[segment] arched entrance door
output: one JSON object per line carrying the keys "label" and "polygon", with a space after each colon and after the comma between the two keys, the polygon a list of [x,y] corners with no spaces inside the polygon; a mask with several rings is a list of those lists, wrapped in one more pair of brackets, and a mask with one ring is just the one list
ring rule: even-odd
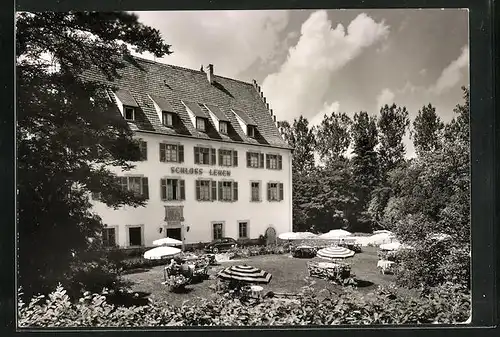
{"label": "arched entrance door", "polygon": [[266,245],[276,244],[277,242],[276,230],[272,227],[268,227],[265,233],[266,239]]}

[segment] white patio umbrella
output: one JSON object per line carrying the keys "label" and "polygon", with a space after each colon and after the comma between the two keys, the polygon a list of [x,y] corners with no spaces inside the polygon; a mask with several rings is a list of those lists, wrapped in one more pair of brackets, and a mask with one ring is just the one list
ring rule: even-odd
{"label": "white patio umbrella", "polygon": [[346,248],[342,247],[329,247],[319,250],[317,253],[317,257],[318,257],[329,260],[343,259],[351,257],[355,255],[355,252]]}
{"label": "white patio umbrella", "polygon": [[393,233],[387,232],[382,232],[373,235],[367,238],[367,242],[373,245],[377,245],[388,244],[392,242],[393,241],[395,237]]}
{"label": "white patio umbrella", "polygon": [[181,251],[181,250],[177,248],[166,246],[160,246],[147,251],[144,254],[144,258],[149,259],[161,259],[165,258],[172,257],[182,252]]}
{"label": "white patio umbrella", "polygon": [[313,233],[307,232],[287,232],[279,235],[278,237],[283,240],[295,240],[312,239],[317,237],[317,235]]}
{"label": "white patio umbrella", "polygon": [[171,246],[182,245],[182,241],[175,239],[167,237],[163,238],[153,241],[153,245],[158,246]]}
{"label": "white patio umbrella", "polygon": [[393,243],[384,244],[379,247],[382,250],[393,251],[401,249],[413,249],[413,247],[409,245],[405,244],[401,244],[400,242],[391,242]]}
{"label": "white patio umbrella", "polygon": [[319,238],[324,239],[336,239],[345,238],[352,235],[353,234],[349,232],[341,229],[336,229],[328,232],[319,236]]}

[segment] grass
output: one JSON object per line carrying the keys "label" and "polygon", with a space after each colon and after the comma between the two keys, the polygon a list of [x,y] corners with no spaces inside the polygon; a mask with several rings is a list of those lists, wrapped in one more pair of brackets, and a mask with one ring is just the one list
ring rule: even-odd
{"label": "grass", "polygon": [[[272,291],[276,293],[297,293],[304,286],[308,284],[306,280],[307,274],[307,261],[320,261],[320,259],[303,259],[291,258],[289,254],[275,255],[256,256],[241,260],[234,260],[220,263],[220,265],[211,268],[209,279],[199,283],[189,285],[186,293],[179,294],[170,292],[167,287],[161,284],[163,280],[163,266],[154,267],[148,270],[126,275],[124,275],[124,279],[130,282],[133,291],[149,294],[150,298],[160,301],[165,301],[174,305],[180,305],[187,300],[195,302],[201,298],[206,298],[214,295],[214,291],[209,287],[216,283],[216,273],[222,269],[233,265],[246,264],[262,269],[271,273],[273,277],[270,283],[264,286],[264,292]],[[378,261],[376,248],[364,247],[363,252],[357,254],[347,261],[352,265],[352,272],[358,280],[362,281],[362,286],[357,289],[361,292],[371,292],[378,286],[392,284],[394,277],[390,275],[383,275],[378,271],[376,266]],[[313,278],[316,283],[312,286],[318,291],[328,289],[333,292],[339,291],[340,287],[332,284],[324,280]]]}

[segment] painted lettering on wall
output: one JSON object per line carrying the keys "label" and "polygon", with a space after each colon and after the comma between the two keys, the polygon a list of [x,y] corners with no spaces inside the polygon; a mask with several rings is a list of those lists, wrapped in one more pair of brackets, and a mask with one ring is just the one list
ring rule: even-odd
{"label": "painted lettering on wall", "polygon": [[[197,168],[177,167],[171,167],[171,172],[174,174],[188,174],[199,175],[203,175],[205,171],[204,170],[203,168]],[[218,176],[229,177],[232,173],[228,170],[209,169],[207,173],[211,176]]]}

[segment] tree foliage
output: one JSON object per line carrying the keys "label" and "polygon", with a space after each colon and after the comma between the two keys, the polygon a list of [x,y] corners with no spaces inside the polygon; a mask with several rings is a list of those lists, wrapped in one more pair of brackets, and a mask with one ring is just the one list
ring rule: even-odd
{"label": "tree foliage", "polygon": [[[464,88],[464,104],[460,104],[455,108],[456,118],[445,128],[454,130],[453,134],[443,140],[443,146],[436,150],[424,153],[412,161],[407,169],[394,172],[390,178],[391,185],[394,189],[394,195],[389,201],[385,214],[385,221],[403,242],[408,242],[416,248],[410,252],[406,252],[402,257],[405,267],[399,274],[399,282],[412,286],[431,286],[448,281],[469,285],[470,279],[470,259],[468,254],[470,250],[470,184],[469,135],[468,118],[469,112],[468,90]],[[440,239],[433,238],[433,235],[445,235]]]}
{"label": "tree foliage", "polygon": [[417,154],[422,154],[425,152],[438,150],[441,146],[441,132],[444,128],[444,124],[436,113],[436,109],[430,103],[426,106],[423,106],[421,110],[420,109],[413,123],[413,143]]}
{"label": "tree foliage", "polygon": [[382,173],[384,174],[393,169],[403,161],[406,150],[403,143],[403,139],[410,124],[408,113],[405,107],[400,107],[393,104],[390,106],[386,104],[385,106],[380,109],[380,115],[377,122],[379,142],[380,146],[378,150],[381,169]]}
{"label": "tree foliage", "polygon": [[347,114],[334,112],[330,115],[325,115],[320,125],[315,130],[317,144],[316,149],[321,160],[326,164],[337,160],[344,157],[351,143],[350,128],[352,121]]}
{"label": "tree foliage", "polygon": [[354,121],[351,130],[353,145],[353,152],[354,156],[351,160],[352,174],[352,178],[356,191],[357,203],[355,212],[353,212],[351,220],[352,230],[367,231],[371,225],[371,219],[367,212],[367,208],[373,189],[379,184],[380,178],[380,166],[377,152],[374,150],[378,143],[378,132],[375,117],[369,116],[367,112],[359,112],[354,115]]}
{"label": "tree foliage", "polygon": [[[136,16],[128,13],[63,12],[25,13],[17,15],[17,101],[18,203],[19,280],[26,294],[47,290],[62,280],[71,279],[71,266],[79,263],[87,251],[98,249],[103,225],[100,218],[92,212],[88,192],[102,192],[102,201],[113,207],[128,205],[136,207],[143,205],[145,198],[120,189],[116,183],[115,175],[107,169],[108,164],[125,170],[132,168],[130,161],[138,160],[140,154],[138,144],[127,124],[107,97],[106,88],[99,83],[83,79],[79,74],[96,66],[112,79],[122,66],[124,56],[129,55],[124,43],[134,46],[137,51],[148,51],[161,56],[169,53],[169,46],[162,42],[159,32],[138,22]],[[52,60],[47,63],[47,54]]]}
{"label": "tree foliage", "polygon": [[312,128],[310,128],[308,120],[301,115],[298,119],[294,119],[292,126],[286,121],[279,122],[278,127],[280,127],[285,139],[293,148],[293,152],[292,171],[301,174],[307,174],[312,171],[315,165],[314,156],[314,151],[316,144],[316,140]]}

